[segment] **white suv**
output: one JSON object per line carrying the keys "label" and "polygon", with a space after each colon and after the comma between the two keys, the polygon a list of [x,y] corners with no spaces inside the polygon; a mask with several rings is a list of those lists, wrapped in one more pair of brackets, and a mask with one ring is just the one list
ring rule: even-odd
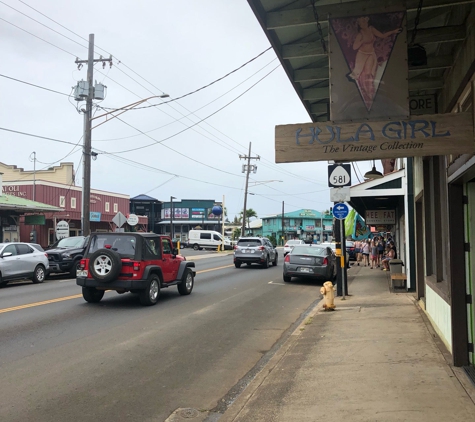
{"label": "white suv", "polygon": [[25,279],[30,279],[35,283],[41,283],[44,281],[49,269],[49,263],[47,255],[40,245],[16,242],[10,243],[0,243],[0,286],[6,285],[9,281]]}

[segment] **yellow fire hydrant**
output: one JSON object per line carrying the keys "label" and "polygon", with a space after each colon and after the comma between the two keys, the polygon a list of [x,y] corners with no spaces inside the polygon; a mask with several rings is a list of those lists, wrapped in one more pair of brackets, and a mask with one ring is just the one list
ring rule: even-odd
{"label": "yellow fire hydrant", "polygon": [[323,308],[327,311],[333,311],[336,307],[334,303],[334,287],[332,281],[328,281],[323,284],[323,286],[320,290],[320,293],[324,296],[325,300],[325,305],[324,303]]}

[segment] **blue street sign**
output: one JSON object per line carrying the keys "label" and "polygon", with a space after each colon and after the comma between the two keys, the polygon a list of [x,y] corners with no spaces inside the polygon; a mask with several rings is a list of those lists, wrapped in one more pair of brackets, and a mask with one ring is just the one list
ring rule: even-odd
{"label": "blue street sign", "polygon": [[334,207],[333,208],[333,213],[334,217],[340,220],[344,219],[348,216],[349,212],[349,207],[344,203],[336,203]]}

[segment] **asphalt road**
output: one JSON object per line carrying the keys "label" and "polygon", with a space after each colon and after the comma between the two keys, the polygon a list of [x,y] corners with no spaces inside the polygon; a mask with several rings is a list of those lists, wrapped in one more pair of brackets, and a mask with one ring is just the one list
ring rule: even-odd
{"label": "asphalt road", "polygon": [[214,255],[209,258],[209,252],[184,250],[183,255],[197,255],[196,264],[198,272],[193,293],[188,296],[179,296],[176,287],[162,290],[158,305],[151,307],[141,307],[136,295],[107,292],[100,304],[87,304],[82,298],[80,289],[73,280],[57,276],[39,285],[17,282],[0,289],[0,422],[46,421],[50,422],[95,421],[164,421],[177,408],[193,408],[201,410],[212,410],[219,415],[290,332],[292,327],[319,297],[320,284],[297,280],[289,284],[282,281],[282,254],[278,266],[264,269],[257,266],[234,268],[231,255]]}

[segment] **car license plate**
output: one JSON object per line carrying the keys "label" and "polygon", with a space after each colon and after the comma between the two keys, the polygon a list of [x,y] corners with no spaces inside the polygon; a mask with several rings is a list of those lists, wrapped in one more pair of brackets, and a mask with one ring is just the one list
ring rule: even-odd
{"label": "car license plate", "polygon": [[247,253],[253,253],[256,251],[249,249],[248,249],[244,252]]}
{"label": "car license plate", "polygon": [[303,272],[307,273],[311,272],[310,269],[310,268],[301,267],[299,270],[301,272]]}
{"label": "car license plate", "polygon": [[87,277],[87,273],[89,273],[85,270],[77,270],[77,277]]}

